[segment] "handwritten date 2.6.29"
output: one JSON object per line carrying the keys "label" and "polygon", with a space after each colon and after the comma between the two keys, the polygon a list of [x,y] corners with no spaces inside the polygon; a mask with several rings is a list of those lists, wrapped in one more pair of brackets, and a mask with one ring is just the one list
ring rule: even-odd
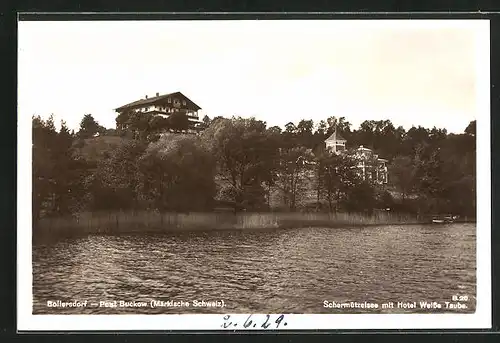
{"label": "handwritten date 2.6.29", "polygon": [[267,314],[263,315],[253,315],[251,314],[246,317],[242,317],[238,318],[236,316],[232,317],[232,316],[228,314],[223,317],[223,322],[221,326],[224,329],[230,329],[234,330],[243,329],[251,329],[264,330],[269,329],[271,330],[283,328],[288,325],[283,314],[279,315],[271,315]]}

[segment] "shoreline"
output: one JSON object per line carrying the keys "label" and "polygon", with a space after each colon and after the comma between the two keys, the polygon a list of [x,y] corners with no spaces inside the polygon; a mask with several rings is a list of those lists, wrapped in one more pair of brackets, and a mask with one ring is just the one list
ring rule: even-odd
{"label": "shoreline", "polygon": [[[68,237],[92,234],[125,234],[148,233],[148,234],[211,231],[232,231],[307,228],[341,228],[389,225],[434,225],[439,226],[448,224],[431,224],[427,217],[420,218],[415,215],[408,215],[388,213],[380,213],[369,216],[358,214],[336,213],[278,213],[274,212],[256,213],[217,213],[213,212],[195,213],[163,213],[142,211],[138,212],[80,213],[73,216],[44,218],[33,225],[33,238],[54,237]],[[476,223],[466,218],[455,223]]]}

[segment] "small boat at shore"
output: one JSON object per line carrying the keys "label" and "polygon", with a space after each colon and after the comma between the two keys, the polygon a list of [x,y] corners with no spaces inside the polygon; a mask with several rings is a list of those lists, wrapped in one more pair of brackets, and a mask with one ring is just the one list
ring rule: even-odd
{"label": "small boat at shore", "polygon": [[458,218],[457,216],[447,215],[445,216],[433,216],[431,220],[431,223],[436,224],[445,224],[454,223],[457,218]]}

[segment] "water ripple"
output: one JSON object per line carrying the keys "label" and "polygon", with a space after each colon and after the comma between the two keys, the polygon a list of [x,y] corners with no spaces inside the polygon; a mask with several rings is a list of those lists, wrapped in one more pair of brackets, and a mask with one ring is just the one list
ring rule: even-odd
{"label": "water ripple", "polygon": [[[476,273],[475,226],[467,223],[441,226],[397,226],[333,229],[315,228],[251,232],[229,231],[157,235],[97,236],[69,239],[33,247],[33,273],[34,313],[170,313],[251,312],[332,313],[332,309],[322,308],[323,301],[369,301],[381,303],[391,301],[449,301],[454,294],[464,294],[470,296],[469,311],[475,310]],[[48,300],[87,300],[91,302],[119,300],[149,301],[154,300],[225,300],[227,308],[110,308],[98,307],[54,309],[46,306]]]}

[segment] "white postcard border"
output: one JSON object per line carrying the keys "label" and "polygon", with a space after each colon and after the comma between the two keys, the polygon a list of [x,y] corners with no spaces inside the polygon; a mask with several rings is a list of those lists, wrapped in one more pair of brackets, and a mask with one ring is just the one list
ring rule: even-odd
{"label": "white postcard border", "polygon": [[[488,20],[455,20],[435,21],[425,20],[431,27],[442,25],[476,25],[477,31],[477,115],[477,191],[477,285],[476,312],[472,314],[294,314],[286,315],[287,326],[280,328],[286,330],[323,329],[428,329],[491,328],[491,179],[490,156],[490,29]],[[32,285],[32,224],[31,220],[32,188],[32,156],[31,117],[18,117],[18,160],[17,235],[17,322],[19,331],[132,330],[220,330],[223,319],[223,314],[146,315],[32,315],[33,300]],[[391,25],[402,20],[376,20],[377,24]],[[419,20],[411,20],[411,25],[418,25]],[[231,315],[236,318],[249,315]],[[19,36],[22,40],[22,30]],[[18,74],[20,70],[18,62]]]}

